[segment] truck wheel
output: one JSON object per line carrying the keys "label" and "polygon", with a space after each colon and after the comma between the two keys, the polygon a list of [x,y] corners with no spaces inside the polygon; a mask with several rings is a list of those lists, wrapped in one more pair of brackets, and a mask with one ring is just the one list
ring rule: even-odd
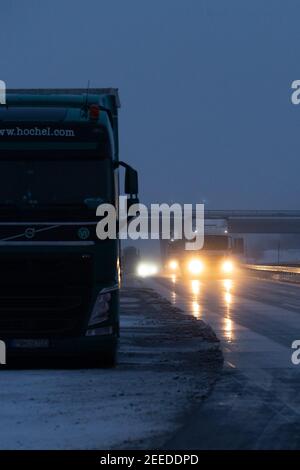
{"label": "truck wheel", "polygon": [[117,351],[115,348],[114,350],[108,351],[97,361],[99,365],[99,367],[108,368],[112,368],[116,366],[117,362]]}
{"label": "truck wheel", "polygon": [[90,368],[112,368],[116,366],[117,360],[117,349],[115,348],[102,353],[98,353],[98,355],[97,356],[93,355],[89,355],[84,361],[85,365],[85,367]]}

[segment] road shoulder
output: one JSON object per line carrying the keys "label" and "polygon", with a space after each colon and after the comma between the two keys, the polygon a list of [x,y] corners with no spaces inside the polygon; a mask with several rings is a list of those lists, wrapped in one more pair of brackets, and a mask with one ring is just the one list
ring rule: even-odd
{"label": "road shoulder", "polygon": [[194,407],[201,404],[210,394],[214,385],[221,374],[223,363],[223,357],[218,339],[212,329],[202,321],[188,315],[180,309],[175,307],[158,293],[142,284],[137,284],[133,287],[127,285],[122,292],[122,314],[123,332],[120,351],[120,368],[124,370],[137,370],[134,380],[134,387],[137,391],[137,396],[131,398],[133,412],[140,413],[140,421],[148,421],[148,429],[144,428],[141,439],[127,439],[121,444],[121,448],[162,448],[174,432],[181,427],[187,416]]}

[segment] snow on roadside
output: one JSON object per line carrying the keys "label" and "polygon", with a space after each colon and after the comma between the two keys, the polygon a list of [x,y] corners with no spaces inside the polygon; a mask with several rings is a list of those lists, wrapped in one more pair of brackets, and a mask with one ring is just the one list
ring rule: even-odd
{"label": "snow on roadside", "polygon": [[1,386],[0,390],[1,410],[0,449],[108,449],[161,447],[180,423],[181,418],[190,407],[208,394],[220,371],[222,360],[218,342],[206,325],[184,315],[152,290],[126,286],[122,294],[122,334],[120,343],[119,364],[114,370],[89,369],[71,370],[50,369],[36,370],[1,370]]}

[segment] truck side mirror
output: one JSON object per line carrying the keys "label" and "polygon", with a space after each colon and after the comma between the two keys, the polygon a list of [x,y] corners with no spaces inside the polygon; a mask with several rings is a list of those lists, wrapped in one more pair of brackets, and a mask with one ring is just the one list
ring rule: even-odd
{"label": "truck side mirror", "polygon": [[129,165],[126,169],[125,176],[125,193],[131,196],[133,195],[137,195],[138,193],[138,172],[131,167]]}
{"label": "truck side mirror", "polygon": [[125,168],[125,194],[129,195],[128,200],[128,207],[132,206],[131,205],[139,203],[138,194],[138,174],[136,170],[126,163],[121,161],[120,161],[116,163],[116,167],[121,166]]}

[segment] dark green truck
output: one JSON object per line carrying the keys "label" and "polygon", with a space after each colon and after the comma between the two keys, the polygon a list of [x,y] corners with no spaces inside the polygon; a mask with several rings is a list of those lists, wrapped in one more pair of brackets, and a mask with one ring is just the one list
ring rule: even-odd
{"label": "dark green truck", "polygon": [[118,130],[119,97],[116,89],[42,89],[38,90],[7,90],[6,105],[0,105],[0,279],[0,339],[5,341],[7,348],[7,358],[18,356],[55,356],[76,359],[86,358],[101,365],[111,365],[115,364],[119,330],[120,249],[118,239],[99,240],[96,235],[96,225],[99,219],[96,215],[96,208],[102,203],[118,204],[119,188],[118,166],[126,166],[126,180],[125,189],[133,201],[137,201],[137,176],[135,170],[119,161]]}

